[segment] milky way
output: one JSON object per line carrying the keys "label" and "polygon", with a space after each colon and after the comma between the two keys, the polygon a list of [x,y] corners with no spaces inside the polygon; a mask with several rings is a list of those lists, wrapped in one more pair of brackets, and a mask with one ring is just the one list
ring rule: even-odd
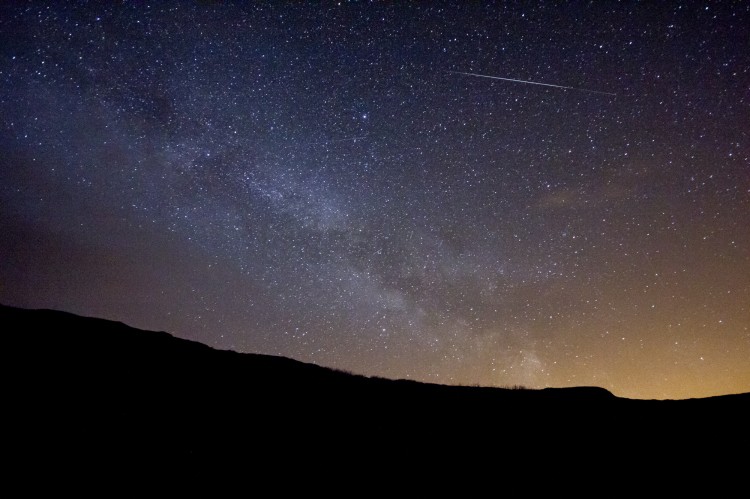
{"label": "milky way", "polygon": [[[550,386],[599,385],[625,397],[676,398],[750,391],[750,5],[740,3],[661,6],[572,3],[569,7],[505,5],[358,4],[127,2],[115,5],[7,2],[0,7],[0,300],[7,305],[57,309],[120,320],[137,327],[165,330],[221,348],[281,355],[365,374],[457,384]],[[457,75],[453,72],[495,75],[615,94],[590,93]]]}

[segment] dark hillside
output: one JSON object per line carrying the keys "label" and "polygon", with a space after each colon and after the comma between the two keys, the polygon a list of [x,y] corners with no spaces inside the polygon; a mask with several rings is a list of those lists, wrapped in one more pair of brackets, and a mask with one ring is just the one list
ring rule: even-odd
{"label": "dark hillside", "polygon": [[29,441],[56,453],[72,446],[103,454],[193,455],[208,452],[244,452],[248,447],[309,444],[355,447],[392,445],[481,444],[520,445],[528,441],[596,443],[600,435],[607,435],[608,443],[638,441],[656,435],[664,441],[680,441],[682,425],[706,431],[706,424],[721,417],[724,426],[710,431],[726,430],[747,415],[750,394],[684,401],[636,401],[618,398],[601,387],[529,390],[449,386],[363,377],[279,357],[221,351],[164,333],[138,330],[120,323],[46,310],[32,311],[0,306],[0,319],[10,415]]}

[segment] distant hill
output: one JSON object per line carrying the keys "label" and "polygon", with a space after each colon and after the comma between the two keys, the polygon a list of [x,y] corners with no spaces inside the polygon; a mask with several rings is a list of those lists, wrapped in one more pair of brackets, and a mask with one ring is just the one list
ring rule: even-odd
{"label": "distant hill", "polygon": [[532,440],[594,442],[603,434],[609,443],[654,437],[680,440],[675,424],[695,424],[693,432],[721,421],[722,429],[745,423],[750,405],[750,394],[677,401],[637,401],[618,398],[600,387],[530,390],[449,386],[360,376],[280,357],[222,351],[164,333],[139,330],[120,323],[48,310],[27,310],[0,306],[0,322],[8,415],[36,444],[59,451],[72,445],[106,455],[147,454],[161,456],[188,456],[216,452],[243,452],[249,448],[290,444],[362,446],[434,442],[492,442],[506,446]]}

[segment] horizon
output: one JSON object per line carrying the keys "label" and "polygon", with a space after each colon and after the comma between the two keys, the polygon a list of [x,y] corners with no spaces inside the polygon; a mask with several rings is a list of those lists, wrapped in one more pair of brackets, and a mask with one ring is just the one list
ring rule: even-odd
{"label": "horizon", "polygon": [[[194,342],[207,347],[214,352],[229,352],[252,356],[266,356],[284,360],[288,360],[318,367],[345,375],[373,379],[377,379],[389,381],[412,381],[416,383],[452,387],[490,389],[535,391],[547,389],[589,389],[610,391],[600,386],[586,385],[575,385],[532,387],[521,385],[483,385],[475,383],[471,384],[460,384],[444,383],[408,378],[392,378],[375,375],[369,376],[361,373],[324,365],[313,362],[306,362],[290,357],[280,356],[256,352],[240,352],[229,349],[220,349],[197,341],[179,337],[168,331],[153,331],[136,328],[126,323],[98,317],[84,316],[61,310],[51,309],[31,309],[8,306],[0,303],[0,308],[9,308],[26,312],[49,312],[73,316],[77,319],[93,319],[99,321],[104,321],[111,324],[123,325],[130,329],[146,333],[165,334],[174,340]],[[750,392],[731,392],[733,393],[722,394],[705,397],[697,397],[698,399],[729,395],[750,395]],[[612,393],[616,397],[631,400],[663,400],[667,401],[674,400],[690,400],[696,398],[684,399],[643,399],[622,397]],[[74,339],[79,330],[74,329],[65,332],[72,333],[70,338]]]}

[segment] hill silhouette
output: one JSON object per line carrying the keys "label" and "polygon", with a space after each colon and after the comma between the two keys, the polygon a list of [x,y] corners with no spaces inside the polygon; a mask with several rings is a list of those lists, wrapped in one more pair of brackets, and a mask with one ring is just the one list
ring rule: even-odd
{"label": "hill silhouette", "polygon": [[388,445],[482,442],[511,446],[533,441],[568,445],[605,438],[609,445],[653,438],[678,443],[685,437],[680,428],[712,432],[713,437],[744,425],[750,405],[750,393],[680,401],[645,401],[622,399],[599,387],[529,390],[450,386],[360,376],[280,357],[222,351],[161,332],[142,331],[120,323],[48,310],[29,310],[0,306],[0,324],[3,335],[3,359],[8,387],[5,398],[14,427],[23,428],[30,442],[51,452],[62,452],[72,446],[98,456],[191,456],[215,453],[243,453],[252,448],[275,452],[288,446],[341,445],[351,450]]}

